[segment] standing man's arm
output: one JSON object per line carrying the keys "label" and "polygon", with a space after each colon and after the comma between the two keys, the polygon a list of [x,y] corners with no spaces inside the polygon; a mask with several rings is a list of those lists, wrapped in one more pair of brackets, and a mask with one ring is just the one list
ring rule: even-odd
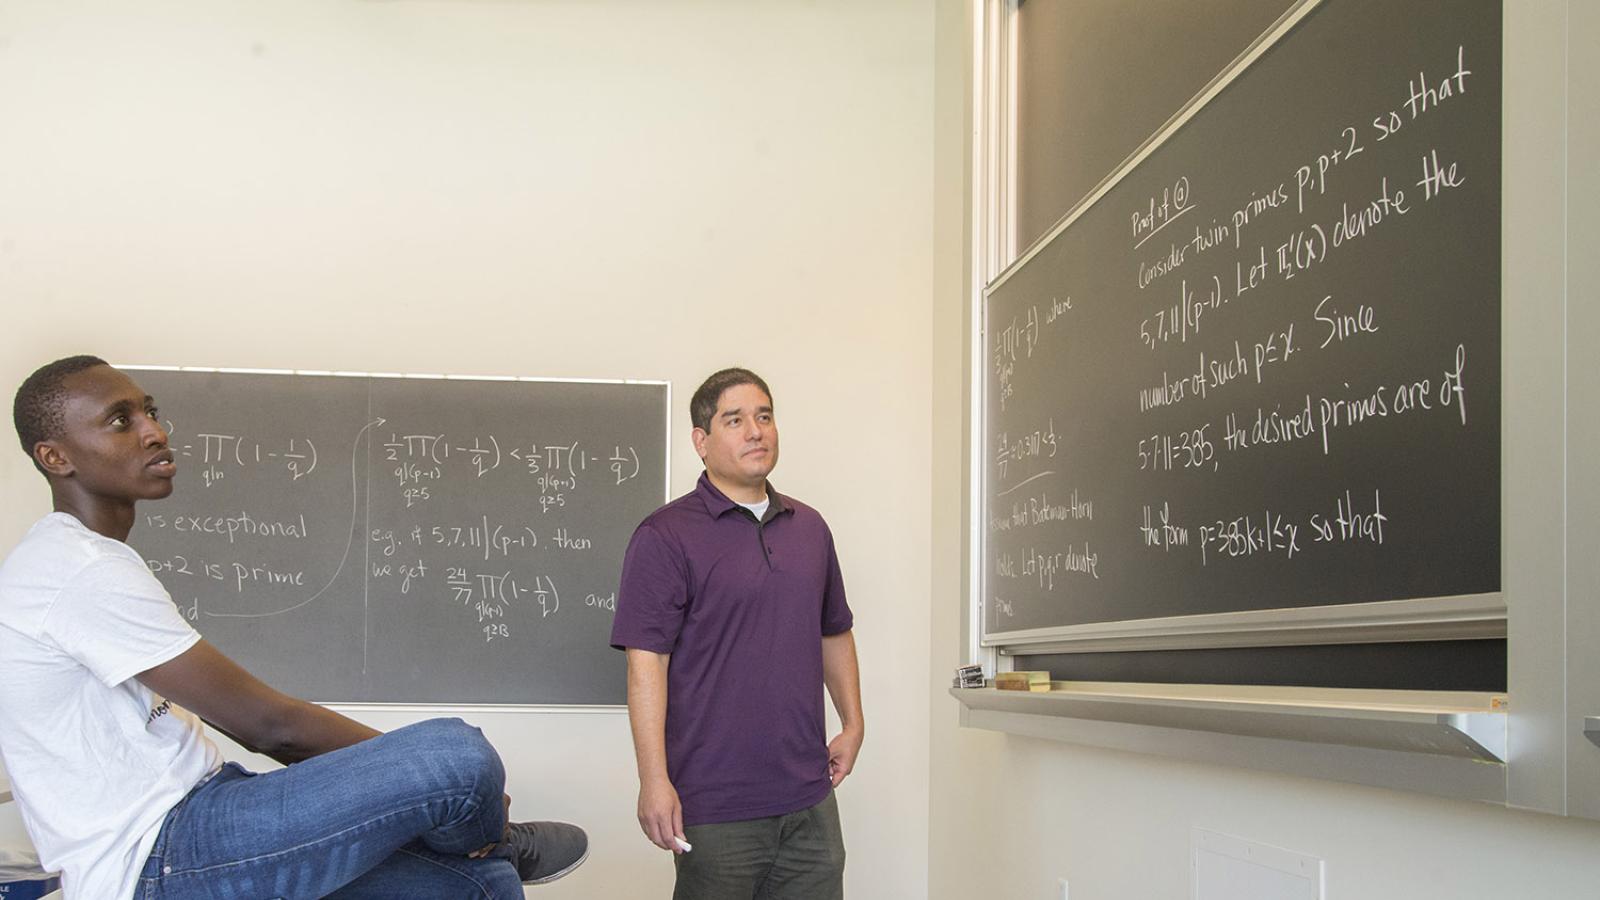
{"label": "standing man's arm", "polygon": [[833,786],[837,787],[852,771],[864,737],[864,724],[860,694],[858,663],[853,631],[847,630],[838,634],[822,636],[824,682],[841,721],[841,733],[829,743],[829,773]]}
{"label": "standing man's arm", "polygon": [[682,852],[673,839],[683,834],[682,809],[677,792],[668,775],[665,745],[665,727],[668,697],[668,670],[670,655],[630,647],[626,650],[628,667],[628,708],[640,783],[637,818],[646,836],[657,846],[675,853]]}

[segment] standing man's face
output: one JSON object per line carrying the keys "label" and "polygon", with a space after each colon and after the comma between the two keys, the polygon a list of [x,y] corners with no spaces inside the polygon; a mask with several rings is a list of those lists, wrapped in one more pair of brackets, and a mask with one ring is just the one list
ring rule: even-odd
{"label": "standing man's face", "polygon": [[66,377],[63,384],[68,394],[63,404],[61,433],[49,442],[42,462],[55,475],[74,479],[85,495],[120,503],[163,498],[171,494],[176,467],[167,443],[167,433],[157,419],[154,401],[125,374],[109,366],[96,366]]}
{"label": "standing man's face", "polygon": [[693,434],[695,448],[715,483],[733,485],[746,490],[764,490],[765,480],[777,463],[779,454],[779,438],[770,397],[753,383],[727,388],[719,398],[709,432],[695,427]]}

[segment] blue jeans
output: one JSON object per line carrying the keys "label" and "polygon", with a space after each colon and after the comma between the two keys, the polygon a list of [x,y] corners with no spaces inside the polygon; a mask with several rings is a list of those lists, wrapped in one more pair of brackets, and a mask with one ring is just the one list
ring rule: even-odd
{"label": "blue jeans", "polygon": [[523,900],[523,889],[513,864],[502,856],[470,859],[465,855],[501,839],[506,822],[503,800],[504,768],[498,755],[479,730],[457,719],[428,720],[277,770],[255,775],[232,763],[198,786],[169,812],[140,879],[136,900],[269,900],[399,898]]}

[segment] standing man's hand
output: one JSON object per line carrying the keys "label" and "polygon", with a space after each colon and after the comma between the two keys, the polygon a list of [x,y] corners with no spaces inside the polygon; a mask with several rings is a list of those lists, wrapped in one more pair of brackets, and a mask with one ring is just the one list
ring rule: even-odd
{"label": "standing man's hand", "polygon": [[641,783],[638,805],[638,821],[646,837],[658,847],[677,853],[683,852],[674,839],[683,834],[682,809],[676,789],[666,778],[649,780]]}
{"label": "standing man's hand", "polygon": [[828,746],[829,755],[828,762],[830,779],[833,787],[837,788],[852,771],[863,741],[864,731],[858,728],[844,730],[831,741]]}

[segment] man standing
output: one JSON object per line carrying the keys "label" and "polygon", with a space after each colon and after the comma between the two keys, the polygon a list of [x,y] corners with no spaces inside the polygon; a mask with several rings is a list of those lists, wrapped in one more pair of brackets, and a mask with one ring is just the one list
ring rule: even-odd
{"label": "man standing", "polygon": [[[521,900],[524,883],[543,883],[570,873],[588,855],[587,838],[577,826],[549,822],[508,824],[502,760],[479,731],[458,720],[429,720],[384,735],[330,710],[277,693],[221,654],[193,630],[127,539],[137,502],[169,496],[177,468],[152,399],[124,374],[95,357],[79,356],[53,362],[31,375],[16,393],[14,418],[23,447],[50,484],[55,511],[38,521],[0,568],[0,654],[7,674],[0,684],[0,748],[24,822],[46,868],[61,871],[67,900],[199,900],[203,898],[484,898]],[[260,776],[223,761],[194,714],[248,747],[287,764]]]}
{"label": "man standing", "polygon": [[[625,557],[611,644],[627,651],[629,711],[640,777],[639,823],[651,842],[676,854],[676,900],[824,900],[843,897],[844,846],[833,791],[852,770],[864,735],[853,627],[831,533],[818,512],[774,490],[767,478],[779,459],[779,443],[770,390],[760,376],[735,367],[711,375],[690,400],[694,447],[706,466],[694,490],[656,511],[637,528]],[[842,733],[826,741],[823,700],[824,684],[841,719]]]}

